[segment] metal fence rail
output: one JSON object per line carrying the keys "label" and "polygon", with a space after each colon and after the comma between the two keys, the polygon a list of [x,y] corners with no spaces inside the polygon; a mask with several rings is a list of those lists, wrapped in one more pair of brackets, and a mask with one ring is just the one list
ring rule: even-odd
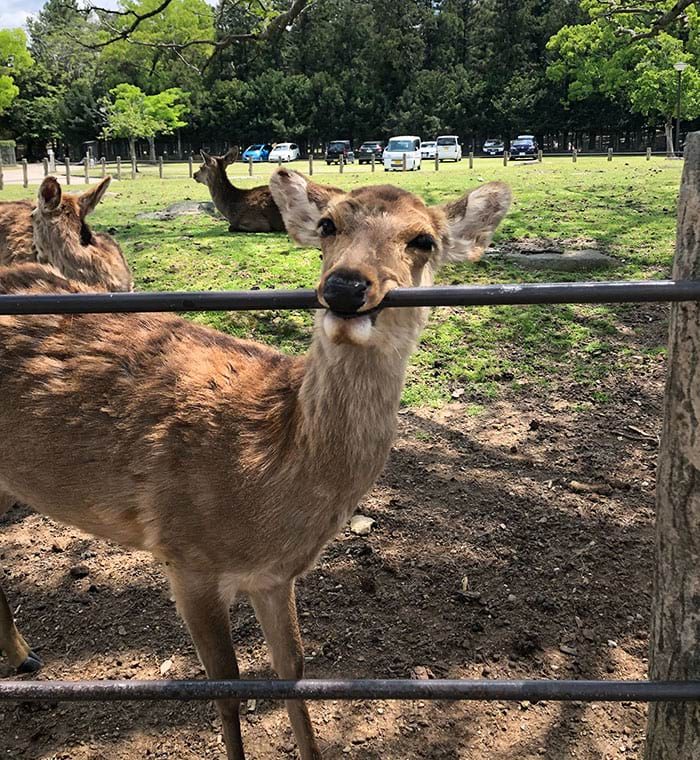
{"label": "metal fence rail", "polygon": [[[381,303],[386,307],[508,305],[586,303],[700,301],[700,281],[659,280],[655,281],[623,281],[447,286],[400,288],[391,291]],[[52,294],[44,295],[0,295],[0,315],[16,314],[200,311],[212,310],[321,309],[314,290],[291,290],[147,293]]]}
{"label": "metal fence rail", "polygon": [[[0,680],[0,702],[20,701],[207,700],[222,698],[250,698],[326,700],[377,699],[429,699],[433,700],[630,701],[656,702],[700,700],[700,681],[488,680],[409,680],[405,679],[363,680],[324,680],[306,679],[298,681],[274,680],[193,680],[53,681]],[[387,307],[642,302],[700,301],[700,280],[660,280],[448,286],[394,289],[381,304]],[[0,314],[31,314],[283,309],[321,309],[314,290],[288,290],[211,292],[0,295]]]}
{"label": "metal fence rail", "polygon": [[356,699],[379,700],[493,700],[564,701],[574,700],[591,701],[634,701],[647,702],[700,700],[700,681],[674,681],[512,680],[416,680],[412,679],[340,680],[306,679],[302,680],[215,680],[33,681],[0,681],[0,701],[143,701],[166,700],[190,701],[226,698],[259,699],[351,700]]}

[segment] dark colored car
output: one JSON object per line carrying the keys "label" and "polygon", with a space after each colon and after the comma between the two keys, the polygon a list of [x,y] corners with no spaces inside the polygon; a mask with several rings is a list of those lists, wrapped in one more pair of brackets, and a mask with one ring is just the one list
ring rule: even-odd
{"label": "dark colored car", "polygon": [[537,157],[538,149],[538,145],[536,139],[531,135],[521,135],[511,142],[510,151],[510,160],[514,160],[522,158],[533,158]]}
{"label": "dark colored car", "polygon": [[342,159],[344,163],[353,163],[355,158],[351,142],[346,140],[338,140],[329,142],[326,153],[326,164],[339,163]]}
{"label": "dark colored car", "polygon": [[485,155],[496,156],[502,156],[505,149],[504,142],[499,139],[487,139],[482,146],[482,151]]}
{"label": "dark colored car", "polygon": [[381,163],[384,149],[384,144],[379,141],[366,141],[359,147],[357,154],[359,164],[371,163],[373,156],[376,162]]}

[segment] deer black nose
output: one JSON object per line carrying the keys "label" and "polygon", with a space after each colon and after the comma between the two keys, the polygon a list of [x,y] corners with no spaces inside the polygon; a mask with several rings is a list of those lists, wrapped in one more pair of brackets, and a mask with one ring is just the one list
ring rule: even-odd
{"label": "deer black nose", "polygon": [[358,272],[345,270],[332,273],[326,280],[323,290],[323,296],[330,309],[342,313],[355,313],[365,302],[366,295],[370,283]]}

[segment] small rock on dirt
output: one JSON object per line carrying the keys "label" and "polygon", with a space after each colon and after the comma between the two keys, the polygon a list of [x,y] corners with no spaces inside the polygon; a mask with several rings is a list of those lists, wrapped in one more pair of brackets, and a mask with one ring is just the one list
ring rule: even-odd
{"label": "small rock on dirt", "polygon": [[353,534],[361,536],[369,535],[375,522],[375,520],[367,516],[356,514],[351,518],[350,525],[350,529]]}
{"label": "small rock on dirt", "polygon": [[82,564],[71,566],[69,573],[72,577],[77,579],[87,577],[89,574],[89,570],[87,566]]}
{"label": "small rock on dirt", "polygon": [[589,483],[573,480],[571,480],[568,485],[571,490],[577,493],[595,493],[603,495],[612,495],[612,487],[607,483],[599,483],[595,482]]}
{"label": "small rock on dirt", "polygon": [[411,671],[411,679],[418,680],[430,680],[435,679],[435,676],[431,669],[424,666],[415,666]]}
{"label": "small rock on dirt", "polygon": [[160,672],[161,676],[164,676],[172,670],[173,666],[173,662],[171,659],[167,659],[161,663],[160,668]]}

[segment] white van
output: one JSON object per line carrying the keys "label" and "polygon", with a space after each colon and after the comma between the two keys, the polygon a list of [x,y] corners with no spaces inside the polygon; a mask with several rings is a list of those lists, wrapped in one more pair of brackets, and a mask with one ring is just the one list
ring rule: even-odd
{"label": "white van", "polygon": [[383,153],[383,162],[385,171],[402,171],[404,164],[404,154],[406,158],[406,170],[420,170],[421,166],[421,138],[417,136],[395,136],[390,139]]}
{"label": "white van", "polygon": [[438,161],[454,160],[452,161],[460,161],[462,157],[462,151],[458,136],[452,135],[444,135],[436,137]]}

